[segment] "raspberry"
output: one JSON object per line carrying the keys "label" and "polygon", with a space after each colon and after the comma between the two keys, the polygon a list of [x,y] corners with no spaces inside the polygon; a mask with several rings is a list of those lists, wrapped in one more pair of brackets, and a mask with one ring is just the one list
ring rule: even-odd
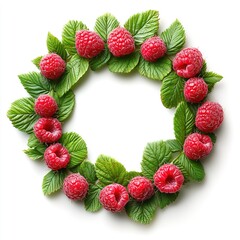
{"label": "raspberry", "polygon": [[58,79],[64,72],[66,67],[66,64],[64,60],[58,55],[54,53],[50,53],[43,57],[40,62],[40,70],[43,76],[47,78],[47,79],[54,80]]}
{"label": "raspberry", "polygon": [[127,55],[132,53],[135,49],[135,43],[134,39],[129,31],[122,27],[118,27],[115,29],[109,34],[107,42],[108,43],[108,47],[110,51],[115,57],[119,57]]}
{"label": "raspberry", "polygon": [[185,48],[178,53],[173,60],[173,68],[179,77],[188,78],[194,77],[199,73],[201,69],[203,64],[203,60],[201,52],[198,49],[194,48]]}
{"label": "raspberry", "polygon": [[148,199],[154,194],[154,190],[152,182],[148,179],[144,177],[138,176],[136,177],[134,177],[129,183],[127,189],[128,187],[128,191],[131,196],[138,201],[143,201]]}
{"label": "raspberry", "polygon": [[67,149],[60,144],[61,143],[58,143],[51,145],[45,150],[44,154],[44,158],[47,165],[50,169],[55,170],[60,170],[58,169],[66,168],[70,160],[70,155]]}
{"label": "raspberry", "polygon": [[164,56],[167,50],[166,46],[162,39],[160,37],[156,36],[148,39],[142,44],[141,49],[141,54],[143,58],[147,61],[151,62],[155,62],[158,59]]}
{"label": "raspberry", "polygon": [[75,43],[76,48],[79,55],[86,58],[92,58],[96,56],[101,52],[104,50],[104,42],[98,34],[94,32],[87,30],[81,30],[76,33],[75,40],[76,40]]}
{"label": "raspberry", "polygon": [[191,78],[187,81],[186,82],[184,88],[184,93],[185,99],[189,102],[193,103],[197,103],[201,101],[207,96],[208,90],[208,86],[202,78],[201,78],[193,77],[195,78]]}
{"label": "raspberry", "polygon": [[178,168],[178,167],[173,164],[164,164],[158,169],[154,176],[154,182],[155,186],[159,189],[160,192],[169,193],[174,193],[180,190],[181,187],[184,181],[184,177],[182,173]]}
{"label": "raspberry", "polygon": [[220,104],[213,102],[206,101],[203,105],[199,107],[196,115],[195,124],[198,129],[206,133],[209,133],[213,132],[220,127],[220,126],[223,121],[224,116],[223,115],[223,110]]}
{"label": "raspberry", "polygon": [[197,160],[206,156],[211,152],[213,146],[211,138],[207,135],[205,135],[197,133],[193,133],[186,138],[184,144],[184,152],[187,157],[192,160]]}
{"label": "raspberry", "polygon": [[125,187],[119,184],[115,183],[113,184],[111,184],[105,187],[101,190],[99,198],[101,203],[106,210],[113,212],[118,212],[122,211],[124,207],[127,203],[129,200],[129,196],[127,191]]}
{"label": "raspberry", "polygon": [[42,94],[44,95],[41,95],[36,99],[34,109],[36,113],[42,117],[52,117],[55,113],[56,112],[58,107],[56,102],[55,99],[50,96],[46,94]]}
{"label": "raspberry", "polygon": [[35,135],[39,140],[40,142],[49,143],[53,143],[57,141],[61,138],[62,132],[62,127],[60,122],[55,118],[40,118],[34,125],[34,131]]}
{"label": "raspberry", "polygon": [[74,200],[83,200],[87,194],[89,186],[88,182],[87,181],[84,177],[77,173],[73,173],[75,174],[71,174],[64,179],[63,188],[63,190],[65,194],[69,199]]}

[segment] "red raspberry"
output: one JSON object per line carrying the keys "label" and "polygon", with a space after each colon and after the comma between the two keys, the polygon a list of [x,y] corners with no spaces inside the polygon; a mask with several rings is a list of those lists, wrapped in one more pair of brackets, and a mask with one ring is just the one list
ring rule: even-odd
{"label": "red raspberry", "polygon": [[98,34],[94,32],[87,30],[81,30],[76,33],[75,42],[75,44],[78,54],[83,57],[88,58],[92,58],[96,56],[101,52],[104,50],[104,42]]}
{"label": "red raspberry", "polygon": [[185,140],[184,145],[184,152],[187,157],[192,160],[197,160],[206,156],[211,152],[213,146],[211,138],[207,135],[205,135],[197,133],[192,133],[194,134],[190,134]]}
{"label": "red raspberry", "polygon": [[142,57],[147,61],[152,62],[154,62],[165,55],[167,49],[165,44],[161,38],[157,36],[147,39],[144,43],[143,43],[140,50],[141,52]]}
{"label": "red raspberry", "polygon": [[59,78],[64,72],[66,67],[66,64],[64,60],[58,55],[54,53],[50,53],[43,57],[40,62],[40,68],[42,75],[48,79],[55,80]]}
{"label": "red raspberry", "polygon": [[46,94],[42,94],[44,95],[41,95],[36,99],[34,109],[36,113],[42,117],[52,117],[54,115],[58,108],[57,104],[54,98]]}
{"label": "red raspberry", "polygon": [[194,48],[186,48],[177,53],[177,54],[173,60],[173,68],[179,77],[188,78],[195,77],[200,72],[203,65],[203,60],[201,52],[198,49]]}
{"label": "red raspberry", "polygon": [[184,88],[184,93],[185,99],[189,102],[193,103],[197,103],[201,101],[207,96],[208,90],[208,86],[202,78],[194,77],[196,78],[191,78],[187,81],[186,82]]}
{"label": "red raspberry", "polygon": [[203,105],[199,107],[196,115],[195,124],[198,129],[204,132],[209,133],[213,132],[220,127],[220,126],[223,121],[224,116],[223,115],[223,110],[220,104],[213,102],[206,101]]}
{"label": "red raspberry", "polygon": [[41,118],[35,123],[34,127],[34,131],[35,135],[39,140],[41,142],[48,143],[52,143],[56,142],[61,138],[62,132],[62,127],[60,122],[55,118]]}
{"label": "red raspberry", "polygon": [[184,177],[182,173],[178,168],[178,167],[173,164],[164,164],[158,169],[154,176],[154,182],[155,186],[159,189],[160,192],[169,193],[174,193],[180,190],[181,187],[184,181]]}
{"label": "red raspberry", "polygon": [[83,200],[87,194],[89,186],[88,182],[87,181],[84,177],[77,173],[73,174],[71,174],[64,179],[63,188],[63,190],[65,194],[69,199],[74,200]]}
{"label": "red raspberry", "polygon": [[51,145],[45,150],[44,154],[44,158],[47,165],[50,169],[55,170],[60,170],[58,169],[66,168],[70,160],[70,155],[67,149],[60,144],[61,143],[58,143]]}
{"label": "red raspberry", "polygon": [[113,184],[111,184],[103,188],[100,193],[100,201],[104,208],[109,211],[114,212],[118,212],[122,211],[124,207],[127,203],[129,200],[129,196],[127,191],[125,187],[119,184],[115,183]]}
{"label": "red raspberry", "polygon": [[148,199],[154,194],[154,190],[152,182],[148,179],[144,177],[138,176],[136,177],[134,177],[129,183],[127,189],[128,187],[128,191],[131,196],[138,201],[143,201]]}
{"label": "red raspberry", "polygon": [[132,53],[135,49],[135,43],[134,39],[129,31],[122,27],[118,27],[115,29],[109,34],[107,42],[108,43],[108,47],[110,51],[115,57],[119,57],[127,55]]}

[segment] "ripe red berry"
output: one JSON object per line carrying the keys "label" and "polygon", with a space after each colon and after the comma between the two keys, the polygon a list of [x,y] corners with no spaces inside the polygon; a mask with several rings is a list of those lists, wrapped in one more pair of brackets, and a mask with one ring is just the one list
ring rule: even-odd
{"label": "ripe red berry", "polygon": [[173,68],[177,75],[184,78],[191,78],[196,76],[201,71],[203,64],[203,60],[201,52],[198,49],[194,48],[186,48],[177,53],[174,59],[173,60]]}
{"label": "ripe red berry", "polygon": [[213,146],[211,138],[207,135],[205,135],[197,133],[192,133],[194,134],[190,134],[185,140],[184,145],[184,152],[187,157],[192,160],[198,160],[208,155],[211,151]]}
{"label": "ripe red berry", "polygon": [[111,184],[103,188],[100,193],[100,197],[99,198],[101,203],[106,210],[113,212],[118,212],[122,211],[125,206],[129,200],[129,196],[127,191],[125,187],[119,184],[115,183],[113,184]]}
{"label": "ripe red berry", "polygon": [[135,200],[139,201],[143,201],[149,199],[154,193],[154,188],[152,182],[148,179],[144,177],[138,176],[136,177],[134,177],[129,183],[127,188],[129,193]]}
{"label": "ripe red berry", "polygon": [[41,95],[36,99],[34,109],[36,113],[42,117],[52,117],[54,115],[58,108],[57,104],[54,98],[46,94],[42,94],[44,95]]}
{"label": "ripe red berry", "polygon": [[70,155],[67,149],[60,144],[61,143],[57,143],[52,145],[51,145],[45,150],[44,155],[44,159],[48,167],[53,170],[58,170],[64,168],[66,168],[70,160]]}
{"label": "ripe red berry", "polygon": [[122,27],[118,27],[115,29],[109,34],[107,42],[108,43],[108,47],[110,51],[114,56],[119,57],[127,55],[133,53],[135,49],[135,43],[134,39],[129,31]]}
{"label": "ripe red berry", "polygon": [[60,122],[55,118],[41,118],[35,123],[34,127],[34,131],[35,135],[39,140],[41,142],[48,143],[52,143],[56,142],[61,138],[62,132],[62,127]]}
{"label": "ripe red berry", "polygon": [[58,79],[64,73],[66,66],[66,64],[64,60],[58,55],[54,53],[50,53],[43,57],[40,62],[40,70],[43,76],[47,78],[47,79],[54,80]]}
{"label": "ripe red berry", "polygon": [[186,81],[184,88],[184,94],[186,101],[193,103],[197,103],[201,101],[207,96],[208,90],[208,86],[204,80],[202,78],[194,77],[195,78],[190,78],[190,79]]}
{"label": "ripe red berry", "polygon": [[158,169],[154,176],[154,182],[155,186],[159,189],[160,192],[169,193],[174,193],[180,190],[184,181],[184,177],[182,173],[178,168],[178,167],[173,164],[164,164]]}
{"label": "ripe red berry", "polygon": [[223,115],[223,109],[220,104],[213,102],[208,101],[199,107],[196,115],[195,124],[198,129],[206,133],[210,133],[213,132],[220,127],[220,126],[223,121],[224,116]]}
{"label": "ripe red berry", "polygon": [[74,200],[83,200],[87,194],[89,186],[88,182],[87,181],[84,177],[77,173],[73,173],[75,174],[71,174],[64,179],[63,188],[63,190],[65,194],[69,199]]}
{"label": "ripe red berry", "polygon": [[78,54],[83,57],[88,58],[92,58],[96,56],[101,52],[104,50],[104,42],[100,36],[96,33],[88,30],[81,30],[76,33],[75,42],[75,44]]}
{"label": "ripe red berry", "polygon": [[167,49],[165,44],[161,38],[157,36],[147,39],[141,46],[141,49],[140,49],[142,57],[147,61],[152,62],[154,62],[165,55]]}

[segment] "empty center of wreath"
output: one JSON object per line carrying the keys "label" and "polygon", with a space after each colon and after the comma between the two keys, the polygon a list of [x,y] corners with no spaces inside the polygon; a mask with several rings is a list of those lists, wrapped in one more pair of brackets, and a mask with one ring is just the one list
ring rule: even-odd
{"label": "empty center of wreath", "polygon": [[94,161],[100,154],[105,153],[116,157],[130,167],[136,166],[136,164],[142,157],[142,153],[141,149],[145,148],[146,142],[156,141],[159,139],[170,139],[174,137],[172,127],[173,115],[172,111],[165,108],[162,104],[159,91],[160,83],[148,80],[136,74],[126,77],[116,75],[106,70],[88,75],[88,80],[79,87],[76,92],[76,108],[70,122],[66,124],[68,128],[81,133],[88,146],[88,158]]}

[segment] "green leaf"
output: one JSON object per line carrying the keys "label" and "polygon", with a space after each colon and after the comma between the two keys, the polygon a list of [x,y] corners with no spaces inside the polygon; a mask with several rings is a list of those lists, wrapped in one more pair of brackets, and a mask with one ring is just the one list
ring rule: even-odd
{"label": "green leaf", "polygon": [[81,136],[80,137],[77,133],[71,132],[67,133],[63,133],[62,137],[61,137],[60,141],[67,149],[71,157],[69,162],[68,167],[69,168],[73,167],[83,162],[83,160],[85,160],[87,156],[87,149],[85,141],[83,140]]}
{"label": "green leaf", "polygon": [[216,143],[217,139],[216,135],[213,133],[208,133],[207,135],[210,137],[214,145]]}
{"label": "green leaf", "polygon": [[104,50],[105,51],[103,51],[98,55],[90,60],[90,62],[89,62],[91,70],[95,71],[103,67],[109,60],[111,56],[111,55],[106,45]]}
{"label": "green leaf", "polygon": [[57,85],[56,84],[56,89],[55,89],[60,97],[62,96],[72,88],[81,78],[87,71],[89,66],[88,60],[80,57],[81,56],[76,55],[75,54],[67,64],[65,73],[64,74],[61,78]]}
{"label": "green leaf", "polygon": [[67,53],[62,43],[54,36],[49,32],[47,38],[47,46],[49,53],[55,53],[59,55],[64,60],[68,59],[67,58]]}
{"label": "green leaf", "polygon": [[44,157],[44,153],[47,147],[45,144],[40,142],[36,137],[34,133],[33,133],[29,135],[28,143],[29,149],[25,150],[24,151],[27,156],[31,159],[34,160],[43,159]]}
{"label": "green leaf", "polygon": [[101,209],[102,207],[102,206],[99,200],[99,196],[101,189],[100,187],[96,185],[91,185],[90,183],[88,193],[84,201],[85,209],[90,212],[95,212]]}
{"label": "green leaf", "polygon": [[127,181],[127,173],[125,167],[120,163],[114,159],[110,157],[104,155],[100,155],[97,160],[95,165],[97,178],[98,178],[101,183],[105,185],[108,185],[112,183],[118,183],[124,185],[126,185]]}
{"label": "green leaf", "polygon": [[88,161],[83,161],[85,162],[82,162],[79,168],[79,173],[85,177],[89,183],[90,183],[94,184],[97,180],[95,168],[94,164],[92,164],[92,163]]}
{"label": "green leaf", "polygon": [[171,71],[171,67],[172,68],[171,64],[171,60],[170,60],[166,57],[161,58],[159,59],[155,62],[151,62],[145,61],[141,56],[140,61],[138,66],[138,70],[141,75],[150,79],[162,81]]}
{"label": "green leaf", "polygon": [[32,62],[39,70],[40,66],[40,63],[43,56],[40,56],[32,60]]}
{"label": "green leaf", "polygon": [[210,93],[213,89],[216,83],[220,81],[222,80],[220,79],[224,78],[220,75],[213,72],[204,72],[206,73],[202,74],[202,78],[204,79],[208,86],[208,93]]}
{"label": "green leaf", "polygon": [[161,37],[166,45],[167,47],[167,54],[169,55],[173,55],[179,52],[183,47],[184,46],[186,37],[185,36],[185,32],[183,27],[181,23],[177,20],[175,20],[171,25],[171,26],[161,33]]}
{"label": "green leaf", "polygon": [[108,36],[110,32],[119,26],[119,23],[117,19],[112,15],[108,13],[105,14],[97,18],[94,29],[101,37],[106,43]]}
{"label": "green leaf", "polygon": [[46,149],[46,145],[45,147],[42,143],[41,145],[39,144],[40,145],[34,148],[30,148],[26,150],[24,150],[24,152],[30,159],[35,160],[43,159],[44,157],[44,153]]}
{"label": "green leaf", "polygon": [[156,201],[158,206],[162,209],[169,205],[170,204],[175,201],[178,196],[179,192],[173,193],[163,193],[158,191],[154,194],[156,194]]}
{"label": "green leaf", "polygon": [[157,33],[159,26],[159,15],[158,11],[150,10],[145,12],[136,14],[130,17],[124,25],[125,28],[133,35],[136,45],[140,45],[141,44],[147,39],[153,36]]}
{"label": "green leaf", "polygon": [[181,102],[178,106],[175,113],[174,120],[174,133],[177,141],[178,139],[179,143],[183,145],[186,137],[191,133],[192,133],[194,125],[195,120],[193,114],[189,108],[186,102]]}
{"label": "green leaf", "polygon": [[143,224],[149,224],[153,219],[155,215],[157,210],[157,206],[156,202],[155,197],[153,197],[150,199],[142,202],[138,202],[134,200],[133,199],[129,201],[125,208],[127,215],[134,221]]}
{"label": "green leaf", "polygon": [[188,102],[187,104],[189,109],[190,109],[195,119],[196,115],[198,108],[203,104],[201,103],[190,103]]}
{"label": "green leaf", "polygon": [[57,171],[54,171],[52,170],[44,176],[42,184],[42,188],[44,195],[49,195],[57,191],[62,188],[64,179],[65,178],[67,174],[65,169]]}
{"label": "green leaf", "polygon": [[32,134],[30,134],[28,141],[28,146],[31,148],[33,148],[41,144],[44,144],[40,142],[37,138],[33,132]]}
{"label": "green leaf", "polygon": [[37,121],[38,117],[35,112],[34,109],[34,107],[35,99],[30,97],[31,98],[25,98],[19,99],[13,102],[8,112],[7,113],[8,118],[9,118],[15,128],[19,129],[19,130],[27,133],[31,133],[33,130],[33,126],[36,121]]}
{"label": "green leaf", "polygon": [[214,84],[220,81],[223,77],[220,75],[213,72],[205,72],[203,75],[203,77],[206,83],[209,84]]}
{"label": "green leaf", "polygon": [[171,72],[169,75],[164,78],[163,83],[161,89],[161,98],[163,105],[167,108],[172,108],[177,106],[180,102],[184,100],[184,96],[183,91],[185,82],[183,78],[179,77],[175,72]]}
{"label": "green leaf", "polygon": [[77,53],[75,46],[75,36],[77,31],[82,30],[86,30],[88,29],[87,26],[80,21],[76,21],[72,20],[65,25],[62,34],[62,42],[65,48],[71,56]]}
{"label": "green leaf", "polygon": [[208,93],[210,93],[211,92],[213,88],[216,83],[222,80],[223,76],[220,75],[216,73],[212,72],[205,72],[202,76],[202,77],[207,84],[208,86]]}
{"label": "green leaf", "polygon": [[183,153],[173,160],[173,164],[175,164],[182,172],[186,181],[187,180],[201,181],[204,179],[205,175],[204,169],[202,165],[199,161],[191,160],[189,160]]}
{"label": "green leaf", "polygon": [[170,148],[172,153],[182,151],[182,146],[176,139],[172,139],[170,140],[166,140],[165,142]]}
{"label": "green leaf", "polygon": [[58,99],[57,104],[58,102],[58,106],[57,117],[60,122],[61,122],[65,121],[70,115],[72,112],[74,108],[75,102],[75,96],[73,92],[73,91],[70,90],[60,98]]}
{"label": "green leaf", "polygon": [[142,173],[141,172],[131,171],[127,173],[127,176],[128,182],[135,177],[140,176],[142,176]]}
{"label": "green leaf", "polygon": [[157,142],[148,143],[145,149],[144,148],[143,158],[141,164],[142,171],[143,175],[152,180],[153,178],[153,176],[160,166],[164,164],[165,163],[169,162],[172,156],[171,149],[165,142],[161,141]]}
{"label": "green leaf", "polygon": [[37,98],[39,95],[43,94],[47,94],[51,90],[51,86],[48,80],[41,75],[40,73],[34,72],[29,72],[31,73],[23,74],[22,74],[18,76],[21,82],[25,89],[33,98]]}
{"label": "green leaf", "polygon": [[205,60],[204,59],[202,68],[199,74],[200,78],[201,77],[206,73],[207,68],[207,64]]}
{"label": "green leaf", "polygon": [[111,72],[118,73],[128,73],[132,71],[137,65],[139,61],[139,58],[140,56],[138,52],[134,52],[134,53],[121,57],[116,57],[112,56],[108,63],[108,67]]}

